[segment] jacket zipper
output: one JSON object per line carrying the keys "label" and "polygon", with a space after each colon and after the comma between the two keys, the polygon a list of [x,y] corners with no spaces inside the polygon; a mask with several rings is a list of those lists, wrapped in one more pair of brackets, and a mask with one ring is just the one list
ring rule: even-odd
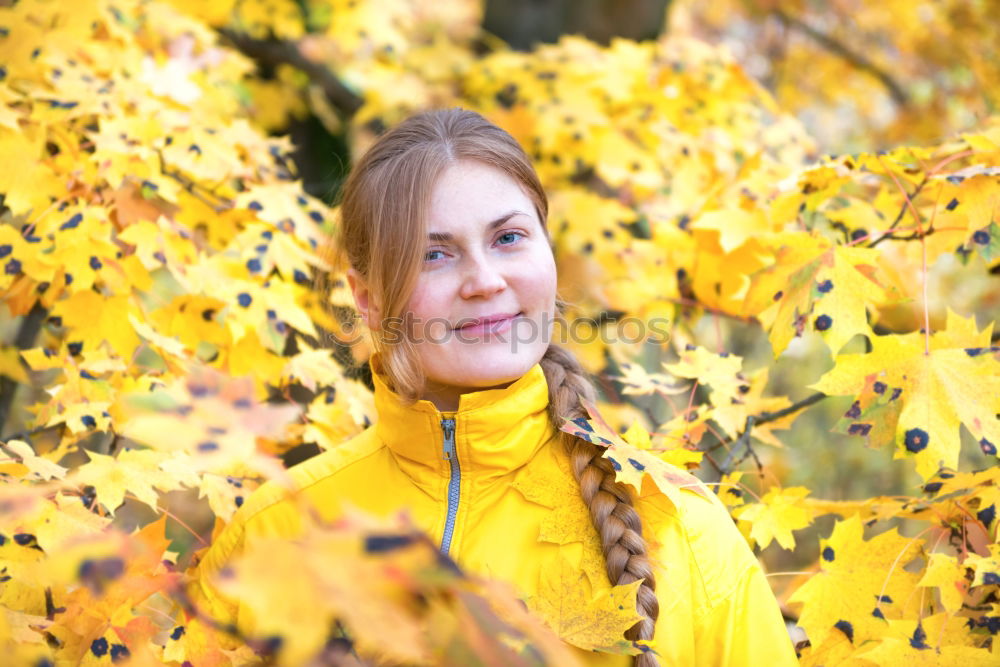
{"label": "jacket zipper", "polygon": [[443,457],[450,462],[450,476],[447,495],[447,514],[440,548],[441,554],[448,555],[453,535],[460,496],[460,488],[461,472],[456,450],[455,439],[455,418],[442,418],[441,423],[443,434]]}

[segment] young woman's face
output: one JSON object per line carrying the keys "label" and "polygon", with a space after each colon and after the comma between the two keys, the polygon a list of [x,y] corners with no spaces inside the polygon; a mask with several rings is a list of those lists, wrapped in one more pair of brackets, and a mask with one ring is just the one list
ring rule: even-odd
{"label": "young woman's face", "polygon": [[531,201],[515,180],[494,168],[478,162],[462,161],[448,167],[434,188],[428,219],[428,236],[422,271],[408,305],[417,355],[428,382],[425,397],[443,410],[455,410],[462,392],[507,385],[520,377],[541,359],[549,343],[555,310],[556,272],[552,250]]}

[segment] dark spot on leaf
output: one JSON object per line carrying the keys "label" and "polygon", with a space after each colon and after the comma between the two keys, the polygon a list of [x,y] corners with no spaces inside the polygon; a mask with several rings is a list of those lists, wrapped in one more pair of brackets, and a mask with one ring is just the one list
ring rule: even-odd
{"label": "dark spot on leaf", "polygon": [[881,608],[875,607],[872,612],[872,616],[885,620],[885,618],[883,614],[880,609]]}
{"label": "dark spot on leaf", "polygon": [[97,425],[94,417],[90,415],[85,415],[81,417],[81,421],[84,426],[91,429],[96,428]]}
{"label": "dark spot on leaf", "polygon": [[852,624],[845,620],[839,620],[833,625],[838,629],[845,634],[850,641],[853,642],[854,631]]}
{"label": "dark spot on leaf", "polygon": [[868,231],[862,228],[858,228],[851,231],[850,237],[852,241],[857,241],[864,238],[868,236]]}
{"label": "dark spot on leaf", "polygon": [[202,311],[201,315],[203,320],[207,322],[211,322],[214,319],[215,309],[206,309]]}
{"label": "dark spot on leaf", "polygon": [[902,388],[894,388],[889,400],[890,402],[895,400],[900,396],[902,392]]}
{"label": "dark spot on leaf", "polygon": [[382,553],[403,548],[413,543],[416,538],[412,535],[370,535],[365,538],[364,548],[366,553]]}
{"label": "dark spot on leaf", "polygon": [[832,325],[832,319],[829,315],[823,314],[815,318],[814,325],[815,329],[819,331],[825,331],[829,329]]}
{"label": "dark spot on leaf", "polygon": [[308,285],[309,283],[309,278],[307,274],[300,270],[296,269],[293,273],[293,277],[295,282],[299,284]]}
{"label": "dark spot on leaf", "polygon": [[588,432],[593,432],[593,428],[584,417],[579,417],[572,420],[574,424]]}
{"label": "dark spot on leaf", "polygon": [[265,655],[276,653],[283,646],[283,638],[279,636],[273,636],[264,640],[264,644],[260,652]]}
{"label": "dark spot on leaf", "polygon": [[995,445],[984,437],[979,442],[980,447],[983,453],[987,455],[997,455],[997,450]]}
{"label": "dark spot on leaf", "polygon": [[638,471],[642,471],[646,468],[644,465],[632,458],[628,458],[628,462]]}
{"label": "dark spot on leaf", "polygon": [[835,553],[833,547],[828,546],[823,549],[822,554],[823,559],[827,561],[833,561],[835,557]]}
{"label": "dark spot on leaf", "polygon": [[621,465],[616,459],[609,457],[608,457],[611,463],[614,470],[619,471],[622,469]]}
{"label": "dark spot on leaf", "polygon": [[1000,574],[993,572],[985,572],[983,576],[983,585],[996,585],[1000,584]]}
{"label": "dark spot on leaf", "polygon": [[984,230],[979,230],[973,233],[972,239],[975,243],[981,245],[989,245],[990,237],[988,232]]}
{"label": "dark spot on leaf", "polygon": [[[273,238],[273,232],[269,230],[266,230],[261,233],[261,237],[265,239],[270,240]],[[264,246],[258,246],[258,249],[262,247],[266,249],[266,245]]]}
{"label": "dark spot on leaf", "polygon": [[860,402],[856,400],[845,414],[845,417],[853,420],[858,418],[861,416],[861,412]]}
{"label": "dark spot on leaf", "polygon": [[882,595],[880,596],[876,596],[876,601],[891,604],[893,603],[891,596],[887,595]]}
{"label": "dark spot on leaf", "polygon": [[21,546],[29,546],[35,539],[34,535],[26,533],[18,533],[14,534],[13,538],[16,543]]}
{"label": "dark spot on leaf", "polygon": [[255,211],[261,211],[263,208],[262,204],[256,201],[251,201],[248,205],[248,209]]}
{"label": "dark spot on leaf", "polygon": [[829,293],[833,288],[833,284],[830,279],[827,279],[820,283],[817,288],[820,293]]}
{"label": "dark spot on leaf", "polygon": [[952,211],[959,205],[959,201],[957,198],[953,198],[946,206],[946,210],[951,211]]}
{"label": "dark spot on leaf", "polygon": [[927,446],[929,440],[929,436],[923,429],[917,428],[910,428],[904,435],[904,445],[907,450],[914,453],[924,450]]}
{"label": "dark spot on leaf", "polygon": [[1000,633],[1000,616],[982,616],[976,623],[978,627],[985,627],[990,634],[995,635]]}
{"label": "dark spot on leaf", "polygon": [[321,213],[317,211],[310,211],[309,216],[314,222],[319,223],[323,223],[323,217]]}
{"label": "dark spot on leaf", "polygon": [[924,485],[923,490],[929,493],[935,493],[939,491],[942,486],[942,482],[931,482]]}
{"label": "dark spot on leaf", "polygon": [[218,443],[214,441],[203,441],[197,445],[197,449],[203,452],[214,451],[219,449]]}
{"label": "dark spot on leaf", "polygon": [[887,388],[886,384],[880,381],[876,381],[873,385],[873,391],[878,394],[884,394]]}
{"label": "dark spot on leaf", "polygon": [[117,662],[128,659],[130,657],[130,653],[128,649],[124,644],[111,644],[110,651],[112,662]]}
{"label": "dark spot on leaf", "polygon": [[861,436],[863,437],[868,435],[872,427],[872,424],[868,423],[857,422],[850,425],[847,430],[848,434],[853,435]]}
{"label": "dark spot on leaf", "polygon": [[964,348],[964,350],[968,356],[973,357],[979,356],[988,350],[990,348],[978,347],[973,347],[971,348]]}
{"label": "dark spot on leaf", "polygon": [[179,640],[181,636],[186,632],[184,626],[176,626],[173,630],[170,636],[172,640]]}
{"label": "dark spot on leaf", "polygon": [[930,646],[926,644],[926,633],[919,622],[912,636],[909,641],[911,647],[922,650],[930,649]]}
{"label": "dark spot on leaf", "polygon": [[91,652],[97,657],[102,657],[108,653],[109,646],[107,640],[102,637],[93,641],[90,648]]}
{"label": "dark spot on leaf", "polygon": [[251,295],[245,292],[238,294],[237,299],[239,305],[245,308],[249,307],[252,301]]}
{"label": "dark spot on leaf", "polygon": [[21,262],[15,258],[11,258],[5,266],[5,273],[9,275],[15,275],[21,271]]}
{"label": "dark spot on leaf", "polygon": [[985,527],[989,528],[990,524],[994,521],[996,513],[995,505],[992,504],[977,512],[977,518]]}
{"label": "dark spot on leaf", "polygon": [[243,496],[235,496],[234,501],[234,502],[237,507],[241,507],[243,505],[244,501],[244,500]]}
{"label": "dark spot on leaf", "polygon": [[246,266],[248,270],[252,273],[256,273],[260,271],[262,267],[259,258],[251,258],[246,262]]}

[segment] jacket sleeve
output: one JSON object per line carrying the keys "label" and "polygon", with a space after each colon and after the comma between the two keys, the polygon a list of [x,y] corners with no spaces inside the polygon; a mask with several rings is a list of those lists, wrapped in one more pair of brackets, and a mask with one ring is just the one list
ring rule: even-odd
{"label": "jacket sleeve", "polygon": [[728,597],[722,600],[697,621],[695,629],[698,664],[731,667],[766,665],[773,667],[798,664],[790,638],[775,598],[763,572],[758,564],[754,563],[745,569]]}

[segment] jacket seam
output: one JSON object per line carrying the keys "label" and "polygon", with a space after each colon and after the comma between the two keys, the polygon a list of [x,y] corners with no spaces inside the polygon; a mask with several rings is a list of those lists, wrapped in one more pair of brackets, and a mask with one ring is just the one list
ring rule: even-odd
{"label": "jacket seam", "polygon": [[754,569],[761,569],[759,563],[748,563],[741,573],[734,579],[734,583],[726,593],[716,602],[712,602],[708,607],[697,614],[696,618],[700,620],[715,612],[719,606],[732,600],[740,587],[749,576],[752,575]]}

